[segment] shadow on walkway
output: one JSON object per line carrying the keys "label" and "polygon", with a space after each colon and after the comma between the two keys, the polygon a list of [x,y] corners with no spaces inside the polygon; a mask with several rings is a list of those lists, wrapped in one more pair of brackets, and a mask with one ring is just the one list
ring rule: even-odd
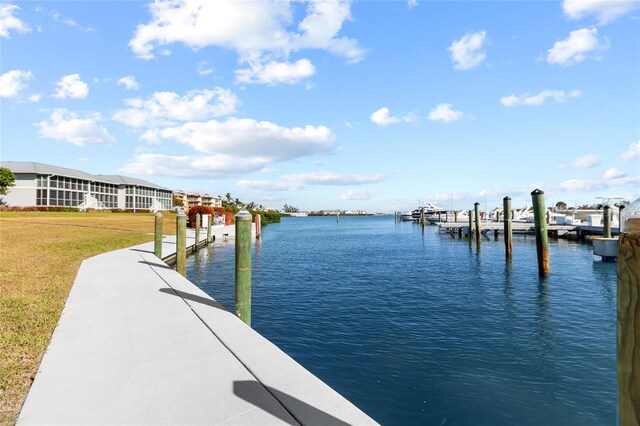
{"label": "shadow on walkway", "polygon": [[171,295],[180,297],[183,299],[192,301],[210,306],[224,311],[228,312],[221,304],[214,300],[206,298],[201,296],[195,295],[178,290],[166,288],[162,288],[158,290],[163,293]]}
{"label": "shadow on walkway", "polygon": [[290,418],[280,415],[283,413],[274,412],[269,405],[264,403],[263,390],[265,389],[276,398],[299,424],[325,425],[348,426],[349,424],[302,401],[288,394],[271,387],[262,385],[256,381],[235,381],[233,386],[235,395],[288,423],[292,425],[298,425],[298,423],[292,422]]}

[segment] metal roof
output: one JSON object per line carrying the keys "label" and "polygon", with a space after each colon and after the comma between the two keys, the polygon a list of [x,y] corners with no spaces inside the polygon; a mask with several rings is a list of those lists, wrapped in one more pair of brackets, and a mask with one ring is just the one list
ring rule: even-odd
{"label": "metal roof", "polygon": [[20,162],[4,161],[0,163],[0,167],[6,167],[14,173],[29,173],[61,176],[75,178],[92,181],[122,185],[137,186],[142,186],[156,189],[171,190],[169,189],[141,179],[118,175],[93,175],[79,170],[66,168],[42,163],[32,162]]}

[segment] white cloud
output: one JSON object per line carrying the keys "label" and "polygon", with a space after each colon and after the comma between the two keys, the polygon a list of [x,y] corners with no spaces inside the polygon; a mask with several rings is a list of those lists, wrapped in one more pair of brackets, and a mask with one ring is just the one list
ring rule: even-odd
{"label": "white cloud", "polygon": [[117,111],[112,118],[129,126],[138,128],[145,127],[169,126],[183,120],[183,122],[227,115],[234,113],[239,102],[236,96],[231,91],[218,87],[212,90],[192,90],[181,96],[174,92],[156,92],[145,100],[138,98],[127,99],[123,102],[130,108]]}
{"label": "white cloud", "polygon": [[31,32],[30,27],[14,15],[14,14],[21,10],[17,5],[7,4],[0,4],[0,37],[10,38],[10,32],[15,31],[19,33],[26,33]]}
{"label": "white cloud", "polygon": [[[232,0],[187,0],[165,1],[158,0],[148,5],[151,16],[149,23],[139,25],[128,45],[139,58],[152,59],[156,48],[174,43],[182,43],[195,50],[208,46],[217,46],[236,50],[239,56],[239,62],[249,64],[249,75],[258,74],[250,70],[259,66],[268,67],[270,62],[286,63],[290,53],[310,48],[324,50],[346,58],[350,62],[357,62],[363,59],[365,53],[356,40],[338,36],[343,24],[350,19],[350,2],[343,0],[333,0],[307,3],[305,16],[294,29],[295,15],[290,2],[272,0],[256,2],[240,2]],[[307,65],[303,73],[310,73]]]}
{"label": "white cloud", "polygon": [[401,122],[400,118],[390,116],[390,111],[387,107],[383,107],[371,114],[370,118],[372,122],[378,125],[382,126],[386,126],[390,124]]}
{"label": "white cloud", "polygon": [[235,176],[260,170],[265,166],[266,160],[259,158],[241,158],[222,154],[209,156],[175,156],[160,154],[147,153],[137,155],[121,169],[124,173],[150,175],[181,177],[204,178]]}
{"label": "white cloud", "polygon": [[30,102],[35,103],[39,102],[41,98],[41,94],[35,93],[37,94],[33,94],[29,96],[28,96],[27,100]]}
{"label": "white cloud", "polygon": [[[414,122],[418,119],[415,113],[410,113],[405,115],[401,117],[394,117],[390,115],[390,111],[387,107],[382,107],[371,114],[370,119],[372,122],[380,126],[386,126],[390,124],[398,123],[403,122]],[[347,127],[351,128],[353,127],[350,122],[346,122]]]}
{"label": "white cloud", "polygon": [[349,189],[340,196],[340,200],[368,200],[375,196],[380,194],[380,191],[376,190]]}
{"label": "white cloud", "polygon": [[640,183],[640,177],[619,177],[617,178],[611,178],[603,180],[592,180],[570,179],[559,184],[549,186],[548,188],[553,191],[557,190],[564,191],[586,191],[588,192],[600,190],[613,187],[617,187],[636,184]]}
{"label": "white cloud", "polygon": [[82,81],[79,74],[70,74],[62,77],[57,83],[57,90],[53,96],[60,99],[73,98],[85,98],[89,92],[89,88],[87,84]]}
{"label": "white cloud", "polygon": [[606,180],[622,178],[626,177],[626,174],[622,171],[616,168],[609,168],[605,173],[603,177]]}
{"label": "white cloud", "polygon": [[454,122],[460,120],[465,115],[460,111],[454,111],[451,104],[439,104],[432,110],[428,116],[428,119],[432,121],[441,121],[445,123]]}
{"label": "white cloud", "polygon": [[279,181],[255,180],[241,180],[236,182],[236,186],[249,189],[264,191],[286,191],[300,189],[304,186],[302,185],[291,182]]}
{"label": "white cloud", "polygon": [[80,117],[77,113],[71,112],[65,109],[56,109],[51,114],[49,121],[42,121],[36,124],[39,129],[39,135],[44,138],[49,138],[66,141],[78,146],[82,146],[88,144],[110,144],[115,143],[115,139],[111,136],[106,128],[99,125],[101,118],[100,113],[89,113],[84,117]]}
{"label": "white cloud", "polygon": [[600,164],[600,160],[598,156],[593,154],[589,154],[581,157],[576,158],[574,161],[568,164],[561,165],[561,168],[590,168],[594,167],[599,164]]}
{"label": "white cloud", "polygon": [[9,98],[16,97],[20,92],[28,87],[26,81],[34,77],[30,71],[16,70],[12,70],[0,75],[0,98]]}
{"label": "white cloud", "polygon": [[287,128],[267,121],[258,121],[251,119],[243,119],[231,118],[225,121],[211,120],[207,122],[190,122],[177,127],[164,128],[158,132],[158,137],[165,139],[172,139],[182,144],[187,145],[199,152],[206,153],[220,153],[243,157],[259,157],[267,161],[283,161],[306,156],[331,152],[335,143],[335,137],[331,130],[324,126],[311,126]]}
{"label": "white cloud", "polygon": [[486,40],[486,31],[483,30],[478,32],[464,35],[461,39],[455,41],[446,49],[451,53],[451,57],[454,62],[454,68],[460,70],[465,70],[473,68],[479,65],[486,57],[486,52],[482,49]]}
{"label": "white cloud", "polygon": [[630,161],[635,159],[640,158],[640,140],[637,141],[637,142],[630,144],[629,149],[626,151],[621,155],[621,159],[624,161]]}
{"label": "white cloud", "polygon": [[527,93],[519,95],[512,94],[501,98],[499,102],[508,107],[522,105],[531,105],[538,106],[543,105],[548,98],[554,99],[557,102],[561,103],[566,101],[567,99],[581,96],[581,92],[579,90],[575,90],[568,92],[561,90],[544,90],[534,96]]}
{"label": "white cloud", "polygon": [[126,89],[135,91],[139,90],[139,84],[136,80],[134,76],[130,75],[118,79],[117,84],[119,85],[123,85]]}
{"label": "white cloud", "polygon": [[576,20],[591,15],[595,16],[598,20],[599,24],[603,25],[616,19],[621,16],[634,10],[640,7],[640,3],[636,0],[632,1],[614,0],[563,0],[563,10],[566,16],[570,19]]}
{"label": "white cloud", "polygon": [[564,40],[557,41],[552,48],[548,50],[546,60],[548,63],[566,66],[576,64],[585,60],[590,52],[597,52],[609,49],[609,44],[598,39],[598,32],[597,28],[584,28],[575,31],[571,31],[568,38]]}
{"label": "white cloud", "polygon": [[198,74],[203,76],[208,75],[214,72],[215,69],[213,67],[209,66],[207,62],[206,61],[202,61],[197,64],[197,68],[196,70]]}
{"label": "white cloud", "polygon": [[310,185],[336,185],[340,186],[347,185],[359,185],[379,182],[385,179],[385,176],[381,174],[359,175],[355,174],[346,174],[330,172],[310,172],[307,173],[283,175],[281,178],[286,181],[292,182],[297,184]]}
{"label": "white cloud", "polygon": [[52,9],[50,15],[54,21],[68,26],[73,27],[85,32],[95,32],[96,30],[91,27],[85,27],[79,26],[77,22],[74,19],[62,17],[60,13]]}
{"label": "white cloud", "polygon": [[409,8],[413,8],[417,6],[418,5],[418,1],[416,0],[407,0],[407,5]]}
{"label": "white cloud", "polygon": [[249,68],[241,69],[235,71],[237,83],[252,84],[257,83],[270,85],[283,84],[295,84],[311,76],[315,73],[315,68],[311,62],[307,59],[301,59],[293,63],[272,61],[265,64],[258,62],[250,63]]}

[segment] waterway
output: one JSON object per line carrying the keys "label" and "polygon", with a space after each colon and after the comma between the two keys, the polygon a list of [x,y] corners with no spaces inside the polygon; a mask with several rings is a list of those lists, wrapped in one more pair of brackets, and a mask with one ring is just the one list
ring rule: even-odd
{"label": "waterway", "polygon": [[[543,280],[537,274],[535,240],[533,236],[514,236],[513,261],[505,263],[503,239],[483,238],[480,251],[466,239],[438,233],[436,227],[421,228],[414,223],[396,223],[392,217],[339,217],[287,218],[263,228],[262,238],[253,248],[253,328],[259,332],[380,423],[387,425],[599,425],[616,423],[615,321],[616,307],[616,263],[604,263],[593,257],[590,245],[562,240],[550,240],[551,275]],[[234,241],[229,239],[188,259],[188,278],[229,309],[234,310]]]}

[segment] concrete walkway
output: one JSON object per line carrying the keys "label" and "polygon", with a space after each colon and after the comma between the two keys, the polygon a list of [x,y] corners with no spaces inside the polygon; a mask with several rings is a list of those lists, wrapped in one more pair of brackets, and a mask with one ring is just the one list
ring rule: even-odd
{"label": "concrete walkway", "polygon": [[[376,424],[373,420],[259,334],[243,323],[214,300],[153,255],[153,242],[96,256],[83,262],[17,423],[21,425],[42,424],[142,424],[317,425]],[[175,252],[175,237],[165,237],[163,247],[163,257]],[[216,241],[230,229],[215,226]],[[194,244],[192,233],[186,244]]]}

